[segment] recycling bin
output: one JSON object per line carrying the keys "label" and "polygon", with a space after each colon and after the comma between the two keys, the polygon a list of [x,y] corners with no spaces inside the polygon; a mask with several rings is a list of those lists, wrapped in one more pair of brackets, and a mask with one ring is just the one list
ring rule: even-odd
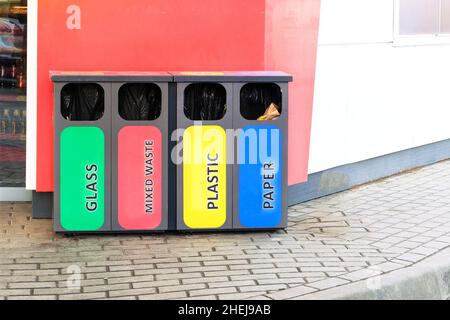
{"label": "recycling bin", "polygon": [[76,75],[68,73],[56,73],[51,76],[54,83],[54,119],[55,167],[54,176],[55,182],[54,205],[54,229],[58,232],[105,232],[111,230],[111,156],[111,83],[83,74]]}
{"label": "recycling bin", "polygon": [[53,73],[55,105],[54,116],[55,138],[55,187],[54,206],[55,232],[150,232],[168,230],[194,231],[278,229],[287,227],[287,158],[288,136],[288,86],[293,76],[280,72],[239,72],[113,73],[66,73]]}
{"label": "recycling bin", "polygon": [[173,72],[176,89],[176,126],[178,130],[175,134],[178,143],[173,152],[173,157],[176,163],[176,182],[177,230],[183,230],[196,231],[232,229],[233,225],[232,213],[233,165],[227,161],[229,156],[232,152],[232,143],[227,136],[227,130],[232,129],[233,119],[233,84],[224,80],[224,74],[217,73]]}
{"label": "recycling bin", "polygon": [[166,73],[131,73],[126,77],[122,74],[108,78],[113,81],[112,89],[112,230],[121,232],[142,231],[160,231],[168,229],[168,201],[169,197],[168,186],[168,179],[169,153],[168,149],[169,111],[169,84],[172,80],[172,76]]}
{"label": "recycling bin", "polygon": [[173,78],[169,73],[146,72],[112,72],[64,73],[53,73],[55,96],[55,188],[54,205],[55,231],[60,232],[148,232],[168,229],[169,219],[168,209],[169,189],[168,173],[169,169],[168,147],[169,139],[169,88]]}
{"label": "recycling bin", "polygon": [[287,173],[288,127],[288,85],[292,80],[292,76],[281,72],[250,72],[235,74],[233,81],[234,100],[233,127],[236,131],[237,140],[236,147],[236,163],[234,169],[233,208],[233,229],[278,229],[287,227],[288,190]]}

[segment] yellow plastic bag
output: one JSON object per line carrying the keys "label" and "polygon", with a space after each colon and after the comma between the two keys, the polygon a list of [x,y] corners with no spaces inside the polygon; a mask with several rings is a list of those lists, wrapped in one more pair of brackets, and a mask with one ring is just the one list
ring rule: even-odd
{"label": "yellow plastic bag", "polygon": [[278,119],[281,115],[279,111],[279,107],[274,103],[272,103],[266,110],[265,114],[257,119],[259,120],[257,121],[265,121],[274,120]]}

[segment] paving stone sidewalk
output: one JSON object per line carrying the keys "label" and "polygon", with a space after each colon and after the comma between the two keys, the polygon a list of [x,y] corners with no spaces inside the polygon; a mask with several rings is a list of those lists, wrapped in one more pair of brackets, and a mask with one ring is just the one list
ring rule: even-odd
{"label": "paving stone sidewalk", "polygon": [[[31,203],[0,203],[0,299],[265,299],[301,299],[303,295],[365,279],[371,280],[380,275],[412,265],[450,246],[450,161],[446,161],[345,192],[292,207],[289,213],[289,230],[270,233],[183,234],[163,234],[140,236],[88,236],[66,237],[52,233],[51,221],[31,220]],[[75,273],[81,271],[79,284]]]}

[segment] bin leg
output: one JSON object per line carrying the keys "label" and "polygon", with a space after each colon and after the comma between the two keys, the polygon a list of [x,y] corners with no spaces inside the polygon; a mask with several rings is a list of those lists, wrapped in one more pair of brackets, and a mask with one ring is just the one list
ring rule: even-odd
{"label": "bin leg", "polygon": [[53,193],[47,192],[39,192],[33,191],[32,196],[32,219],[51,219],[53,215]]}

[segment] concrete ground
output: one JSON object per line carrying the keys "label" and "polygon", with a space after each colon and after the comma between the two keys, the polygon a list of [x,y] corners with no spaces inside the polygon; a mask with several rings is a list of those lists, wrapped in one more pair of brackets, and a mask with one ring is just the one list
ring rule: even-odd
{"label": "concrete ground", "polygon": [[[450,246],[450,161],[446,161],[345,192],[292,207],[290,211],[289,229],[272,233],[163,234],[140,236],[87,236],[67,237],[53,234],[51,221],[31,220],[31,205],[27,203],[0,203],[0,299],[85,299],[282,299],[368,297],[382,286],[385,279],[402,281],[405,273],[414,279],[414,268],[428,259],[435,259]],[[344,294],[353,287],[362,292],[358,295]],[[421,289],[408,282],[409,292]],[[450,269],[450,261],[439,259],[442,263]],[[444,293],[441,298],[446,298],[450,292]],[[378,299],[390,297],[377,295]]]}

